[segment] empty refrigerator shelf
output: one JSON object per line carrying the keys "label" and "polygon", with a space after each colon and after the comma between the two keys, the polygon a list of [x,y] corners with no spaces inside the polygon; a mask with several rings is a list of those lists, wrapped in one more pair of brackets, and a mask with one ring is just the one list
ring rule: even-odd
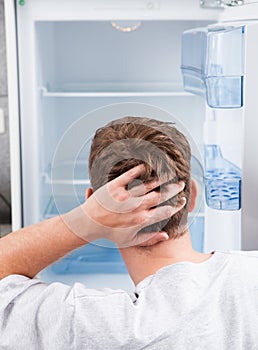
{"label": "empty refrigerator shelf", "polygon": [[73,162],[67,161],[52,168],[50,164],[46,172],[42,173],[42,177],[44,178],[44,182],[47,184],[74,185],[86,185],[90,186],[90,183],[88,171],[88,163],[85,161],[79,161]]}
{"label": "empty refrigerator shelf", "polygon": [[71,83],[57,84],[54,85],[48,84],[39,88],[43,97],[117,97],[129,97],[133,96],[137,97],[146,96],[194,96],[194,95],[188,92],[184,91],[182,87],[178,85],[170,83],[157,82],[139,83],[122,83],[104,83],[91,83],[75,84]]}

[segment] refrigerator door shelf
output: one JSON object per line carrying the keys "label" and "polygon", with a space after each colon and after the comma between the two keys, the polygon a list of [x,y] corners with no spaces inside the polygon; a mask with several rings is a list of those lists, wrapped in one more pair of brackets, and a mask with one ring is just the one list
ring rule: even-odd
{"label": "refrigerator door shelf", "polygon": [[243,92],[244,60],[244,26],[239,26],[233,27],[232,25],[228,27],[211,26],[204,28],[200,28],[184,31],[182,38],[182,52],[181,59],[182,61],[181,68],[185,90],[205,97],[209,106],[213,108],[239,108],[243,106]]}
{"label": "refrigerator door shelf", "polygon": [[205,148],[205,158],[206,168],[205,175],[206,201],[208,206],[214,209],[221,210],[239,210],[241,207],[241,170],[237,166],[225,159],[223,157],[219,146],[215,145],[207,145]]}
{"label": "refrigerator door shelf", "polygon": [[[217,173],[216,172],[212,173],[207,171],[205,180],[206,186],[206,199],[208,206],[214,209],[221,210],[239,210],[241,207],[241,179],[236,173],[232,174],[232,172],[228,173],[222,171]],[[235,181],[233,180],[225,180],[224,177],[228,175],[236,177]],[[214,179],[210,178],[214,177]]]}

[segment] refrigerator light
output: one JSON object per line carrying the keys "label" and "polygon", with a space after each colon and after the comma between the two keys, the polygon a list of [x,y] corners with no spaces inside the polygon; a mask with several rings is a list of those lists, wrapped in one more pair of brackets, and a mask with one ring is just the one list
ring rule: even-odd
{"label": "refrigerator light", "polygon": [[119,21],[112,21],[111,23],[112,27],[113,27],[119,31],[128,33],[136,30],[141,26],[141,22],[133,22],[133,24],[132,25],[130,21],[130,25],[127,25],[128,22],[123,21],[117,22]]}

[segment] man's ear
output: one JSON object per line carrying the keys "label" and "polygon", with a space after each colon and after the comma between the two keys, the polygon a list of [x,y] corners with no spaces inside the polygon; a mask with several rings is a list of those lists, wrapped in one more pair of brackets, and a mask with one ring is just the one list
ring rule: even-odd
{"label": "man's ear", "polygon": [[193,179],[191,179],[191,192],[190,201],[189,212],[192,212],[194,210],[196,203],[196,201],[198,190],[197,184],[195,180]]}
{"label": "man's ear", "polygon": [[87,188],[86,191],[85,196],[85,200],[87,200],[93,193],[93,192],[92,188]]}

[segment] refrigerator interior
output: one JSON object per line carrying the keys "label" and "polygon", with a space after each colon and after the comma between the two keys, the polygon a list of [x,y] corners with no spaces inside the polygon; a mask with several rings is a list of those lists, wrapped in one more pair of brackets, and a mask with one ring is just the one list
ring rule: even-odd
{"label": "refrigerator interior", "polygon": [[[203,154],[204,138],[203,127],[209,111],[203,98],[184,91],[180,69],[181,59],[181,37],[184,30],[209,25],[210,21],[182,21],[172,20],[118,21],[114,22],[106,21],[37,21],[34,27],[36,79],[34,88],[37,96],[35,121],[30,129],[30,116],[21,114],[22,141],[23,201],[24,225],[49,218],[73,208],[75,204],[70,198],[71,193],[75,193],[78,203],[84,201],[86,187],[90,186],[87,165],[90,142],[89,130],[86,130],[88,124],[93,131],[113,118],[108,115],[100,121],[90,117],[90,112],[98,108],[113,104],[131,102],[152,105],[168,112],[185,126],[195,142],[200,153]],[[78,272],[88,286],[120,286],[127,289],[132,286],[118,251],[113,247],[106,248],[106,247],[91,244],[73,252],[45,270],[40,274],[47,282],[57,280],[72,283],[78,279]],[[232,225],[239,225],[239,213],[218,212],[207,208],[202,197],[201,211],[191,221],[190,229],[194,248],[202,252],[211,247],[223,246],[223,242],[217,243],[214,238],[208,238],[212,243],[205,246],[207,226],[215,235],[214,222],[228,222],[229,237],[225,238],[226,246],[236,247],[239,237],[232,236]],[[225,156],[241,166],[241,131],[242,115],[241,111],[235,114],[230,111],[218,112],[218,127],[223,130],[220,142]],[[65,132],[84,115],[86,120],[85,133],[85,144],[78,151],[76,162],[72,159],[73,140],[68,143],[56,166],[53,180],[53,158]],[[36,183],[38,195],[37,199],[31,183]],[[232,122],[235,126],[235,131],[229,138],[229,132],[232,128]],[[20,45],[20,53],[24,56],[24,48]],[[124,28],[136,29],[125,32]],[[33,137],[33,151],[30,153]],[[55,189],[53,197],[53,181]],[[159,116],[149,115],[154,118]]]}

